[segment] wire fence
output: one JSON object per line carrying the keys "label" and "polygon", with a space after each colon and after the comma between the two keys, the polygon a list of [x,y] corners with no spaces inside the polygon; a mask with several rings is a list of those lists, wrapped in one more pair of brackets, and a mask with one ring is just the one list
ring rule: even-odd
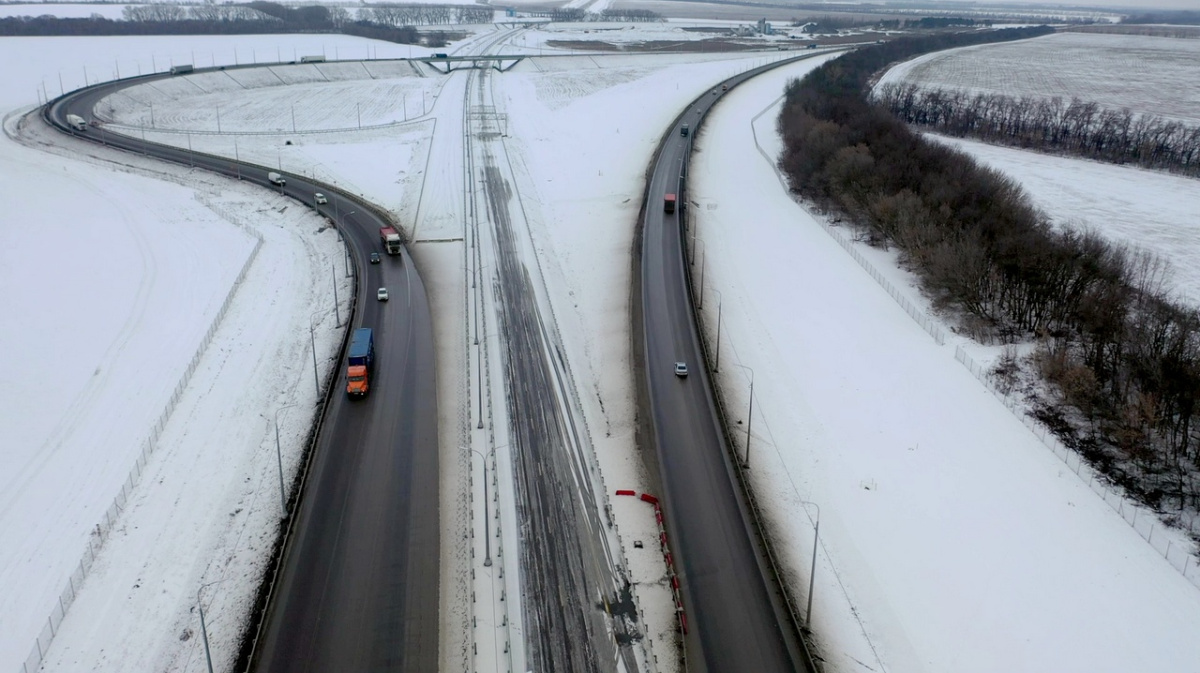
{"label": "wire fence", "polygon": [[[124,509],[150,458],[157,447],[159,438],[206,351],[263,244],[262,235],[247,229],[256,241],[220,307],[162,411],[154,423],[149,435],[143,442],[138,457],[114,499],[90,534],[87,548],[48,616],[22,668],[22,673],[32,673],[39,668],[70,607],[75,599],[97,557]],[[242,225],[234,218],[235,224]]]}
{"label": "wire fence", "polygon": [[[956,346],[955,359],[962,364],[1019,419],[1073,472],[1099,496],[1178,571],[1196,587],[1200,589],[1200,562],[1196,560],[1194,544],[1180,539],[1178,535],[1161,522],[1155,512],[1132,502],[1106,480],[1103,475],[1086,463],[1080,454],[1066,446],[1035,419],[1024,413],[1019,398],[1005,392],[997,385],[989,370],[975,361],[961,346]],[[1194,534],[1200,533],[1200,519],[1183,513],[1180,525]]]}

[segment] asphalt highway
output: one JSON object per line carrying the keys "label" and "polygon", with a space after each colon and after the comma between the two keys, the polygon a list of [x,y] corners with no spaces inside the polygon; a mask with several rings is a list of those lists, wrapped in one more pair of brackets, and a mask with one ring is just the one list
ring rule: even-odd
{"label": "asphalt highway", "polygon": [[[664,140],[650,178],[642,230],[641,287],[644,369],[639,375],[648,395],[668,533],[679,576],[688,631],[685,641],[686,669],[693,673],[812,671],[806,649],[787,614],[756,540],[752,538],[749,514],[735,487],[735,476],[720,424],[695,325],[685,266],[681,212],[665,213],[664,194],[675,192],[682,207],[686,200],[684,173],[692,141],[706,112],[725,95],[720,85],[691,104]],[[724,82],[730,87],[779,64],[773,64],[741,74]],[[673,368],[679,360],[688,364],[689,376],[679,378]],[[684,138],[679,131],[683,123],[690,125],[690,135]]]}
{"label": "asphalt highway", "polygon": [[[103,131],[103,125],[74,133],[66,122],[68,112],[92,121],[96,102],[119,89],[169,75],[154,75],[89,87],[51,102],[44,117],[62,131],[119,148],[232,176],[279,191],[311,207],[318,191],[330,201],[316,208],[331,220],[337,216],[359,273],[351,328],[363,326],[375,329],[376,362],[369,396],[355,402],[345,397],[344,361],[332,386],[305,485],[296,504],[281,567],[256,644],[252,666],[257,671],[435,671],[439,661],[439,565],[437,416],[432,325],[424,286],[406,251],[400,256],[382,255],[382,264],[368,264],[369,252],[381,251],[377,229],[387,223],[371,205],[332,188],[286,173],[286,187],[271,185],[266,176],[271,169],[151,143]],[[390,302],[374,299],[377,287],[389,287]]]}

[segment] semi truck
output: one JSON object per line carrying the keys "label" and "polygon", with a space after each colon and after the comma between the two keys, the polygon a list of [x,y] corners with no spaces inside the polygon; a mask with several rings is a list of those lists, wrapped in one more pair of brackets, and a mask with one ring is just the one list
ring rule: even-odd
{"label": "semi truck", "polygon": [[672,193],[666,193],[664,199],[664,211],[667,213],[674,213],[676,206],[676,194]]}
{"label": "semi truck", "polygon": [[322,63],[326,61],[326,57],[323,55],[310,55],[306,56],[302,56],[300,60],[301,63]]}
{"label": "semi truck", "polygon": [[388,255],[397,255],[401,253],[402,247],[402,240],[398,232],[392,227],[384,227],[379,230],[381,243]]}
{"label": "semi truck", "polygon": [[373,331],[369,328],[359,328],[354,331],[348,353],[347,378],[347,394],[351,397],[365,397],[369,391],[369,378],[373,368],[374,353],[373,342]]}
{"label": "semi truck", "polygon": [[190,64],[180,65],[172,66],[170,70],[170,74],[175,75],[190,73],[194,71],[194,65]]}
{"label": "semi truck", "polygon": [[85,119],[80,116],[73,114],[68,114],[66,117],[66,121],[71,128],[77,131],[87,131],[87,124]]}

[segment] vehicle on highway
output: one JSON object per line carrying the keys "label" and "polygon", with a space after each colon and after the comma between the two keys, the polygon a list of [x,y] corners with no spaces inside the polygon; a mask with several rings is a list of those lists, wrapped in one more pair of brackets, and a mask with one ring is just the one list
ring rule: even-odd
{"label": "vehicle on highway", "polygon": [[711,93],[715,96],[716,94],[717,96],[718,92],[715,88]]}
{"label": "vehicle on highway", "polygon": [[722,84],[721,89],[723,91],[727,91],[728,89],[728,85],[726,84]]}
{"label": "vehicle on highway", "polygon": [[689,135],[690,129],[689,124],[685,123],[681,127],[680,132],[681,136],[686,137]]}
{"label": "vehicle on highway", "polygon": [[314,198],[316,204],[327,204],[328,200],[326,196],[322,193],[315,193]]}
{"label": "vehicle on highway", "polygon": [[377,300],[386,302],[389,298],[389,296],[387,288],[379,288],[377,291]]}
{"label": "vehicle on highway", "polygon": [[373,365],[374,356],[373,339],[373,331],[369,328],[359,328],[354,331],[348,353],[347,382],[347,394],[352,397],[363,397],[369,393],[369,378]]}
{"label": "vehicle on highway", "polygon": [[86,131],[87,125],[85,119],[80,116],[73,114],[68,114],[66,117],[67,122],[74,130],[81,131]]}
{"label": "vehicle on highway", "polygon": [[377,252],[372,252],[369,259],[371,264],[379,264],[381,260],[381,255]]}
{"label": "vehicle on highway", "polygon": [[381,243],[388,255],[396,255],[401,253],[402,247],[402,239],[398,232],[392,227],[383,227],[379,230]]}
{"label": "vehicle on highway", "polygon": [[683,378],[688,376],[688,368],[686,362],[679,361],[675,363],[674,371],[676,376]]}
{"label": "vehicle on highway", "polygon": [[301,63],[322,63],[326,61],[326,57],[323,55],[311,55],[307,56],[303,56],[299,59]]}
{"label": "vehicle on highway", "polygon": [[170,75],[176,75],[190,73],[194,71],[194,66],[190,64],[184,64],[182,65],[177,65],[170,68]]}
{"label": "vehicle on highway", "polygon": [[273,184],[281,187],[286,184],[286,180],[280,173],[276,172],[268,172],[268,178],[269,182]]}
{"label": "vehicle on highway", "polygon": [[671,213],[675,212],[677,198],[675,193],[667,193],[664,197],[664,211],[667,213]]}

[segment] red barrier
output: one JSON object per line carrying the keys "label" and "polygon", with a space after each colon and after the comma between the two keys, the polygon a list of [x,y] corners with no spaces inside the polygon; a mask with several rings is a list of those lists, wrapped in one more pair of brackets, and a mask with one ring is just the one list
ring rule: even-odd
{"label": "red barrier", "polygon": [[615,495],[620,496],[635,496],[636,492],[632,490],[624,489],[615,491]]}
{"label": "red barrier", "polygon": [[643,501],[657,505],[659,501],[655,496],[649,494],[643,493],[640,497]]}

